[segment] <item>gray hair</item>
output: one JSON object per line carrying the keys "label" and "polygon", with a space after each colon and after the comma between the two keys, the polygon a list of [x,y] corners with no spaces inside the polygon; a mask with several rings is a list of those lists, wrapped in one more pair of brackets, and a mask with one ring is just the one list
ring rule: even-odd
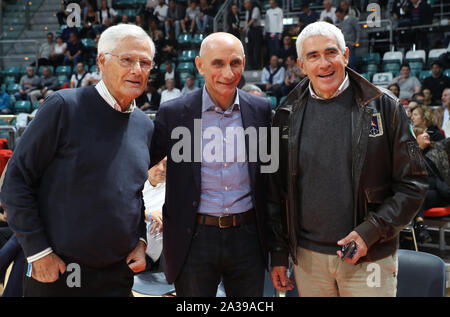
{"label": "gray hair", "polygon": [[260,93],[264,96],[265,96],[265,94],[259,87],[254,84],[245,84],[242,88],[242,90],[248,93],[250,93],[252,91],[256,91]]}
{"label": "gray hair", "polygon": [[102,53],[109,53],[115,49],[120,43],[124,39],[128,37],[134,37],[139,39],[146,40],[149,42],[151,50],[151,59],[153,60],[155,53],[155,47],[154,43],[148,34],[140,27],[135,25],[127,24],[117,24],[119,25],[112,26],[108,28],[102,33],[98,42],[98,56]]}
{"label": "gray hair", "polygon": [[339,28],[334,25],[327,22],[319,21],[320,22],[315,22],[308,25],[303,30],[299,35],[296,41],[296,46],[298,58],[302,61],[302,46],[304,41],[308,38],[312,36],[319,36],[319,35],[331,38],[334,36],[337,42],[338,47],[344,55],[346,49],[345,40],[342,32]]}

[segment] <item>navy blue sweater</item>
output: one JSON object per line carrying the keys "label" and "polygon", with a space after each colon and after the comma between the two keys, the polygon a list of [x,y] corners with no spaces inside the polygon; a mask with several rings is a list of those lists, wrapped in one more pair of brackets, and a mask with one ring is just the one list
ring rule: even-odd
{"label": "navy blue sweater", "polygon": [[50,247],[58,254],[73,259],[78,263],[93,267],[103,267],[122,260],[134,249],[140,237],[145,238],[144,207],[142,197],[142,191],[150,164],[149,148],[154,124],[139,108],[129,114],[120,113],[106,103],[93,86],[84,88],[63,90],[53,93],[47,98],[21,139],[9,162],[1,195],[1,199],[7,210],[9,224],[17,235],[27,257],[32,256]]}

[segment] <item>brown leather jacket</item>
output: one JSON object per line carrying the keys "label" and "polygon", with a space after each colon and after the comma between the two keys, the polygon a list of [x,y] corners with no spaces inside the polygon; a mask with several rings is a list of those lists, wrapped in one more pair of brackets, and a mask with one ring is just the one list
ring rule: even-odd
{"label": "brown leather jacket", "polygon": [[[360,258],[359,262],[378,260],[395,253],[398,247],[398,234],[413,218],[421,205],[427,188],[425,166],[416,141],[411,132],[408,119],[402,105],[386,90],[373,85],[351,69],[346,68],[356,99],[352,111],[352,178],[354,198],[354,229],[368,245],[368,251],[365,257]],[[299,160],[298,150],[306,99],[309,93],[309,79],[305,77],[287,97],[277,110],[273,120],[273,126],[280,128],[279,140],[280,148],[280,166],[277,172],[269,175],[268,194],[268,202],[269,250],[271,254],[271,266],[287,266],[289,253],[296,264],[298,241],[298,216],[297,185]]]}

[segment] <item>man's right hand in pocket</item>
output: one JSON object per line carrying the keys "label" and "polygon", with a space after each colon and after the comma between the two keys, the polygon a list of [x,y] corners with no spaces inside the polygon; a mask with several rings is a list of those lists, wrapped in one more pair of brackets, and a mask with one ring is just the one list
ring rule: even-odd
{"label": "man's right hand in pocket", "polygon": [[52,283],[59,279],[59,273],[63,274],[66,270],[66,264],[54,253],[50,253],[42,258],[32,262],[32,277],[36,280],[43,283]]}

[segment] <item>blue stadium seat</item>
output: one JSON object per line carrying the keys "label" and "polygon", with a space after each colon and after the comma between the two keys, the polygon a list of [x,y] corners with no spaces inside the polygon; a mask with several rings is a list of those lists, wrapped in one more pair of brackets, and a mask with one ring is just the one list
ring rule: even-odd
{"label": "blue stadium seat", "polygon": [[180,63],[177,67],[177,71],[178,73],[187,72],[192,73],[194,70],[194,66],[192,62],[182,62],[184,63]]}
{"label": "blue stadium seat", "polygon": [[70,66],[57,66],[55,75],[59,76],[62,75],[70,76],[72,73],[72,67]]}
{"label": "blue stadium seat", "polygon": [[11,95],[12,94],[16,93],[20,89],[20,85],[16,83],[12,83],[8,84],[6,89],[7,93]]}
{"label": "blue stadium seat", "polygon": [[30,101],[26,101],[20,100],[21,101],[16,101],[14,105],[15,113],[30,113],[31,111],[31,105]]}

